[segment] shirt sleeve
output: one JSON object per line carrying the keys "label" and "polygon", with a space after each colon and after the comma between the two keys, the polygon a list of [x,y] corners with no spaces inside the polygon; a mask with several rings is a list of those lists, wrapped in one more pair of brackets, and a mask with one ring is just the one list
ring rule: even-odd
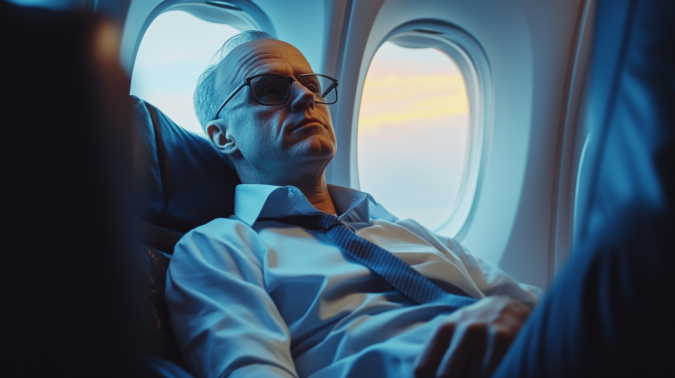
{"label": "shirt sleeve", "polygon": [[543,295],[543,291],[539,288],[532,285],[521,283],[495,265],[490,262],[472,254],[454,239],[438,235],[430,231],[418,223],[411,220],[408,219],[397,222],[411,230],[431,244],[435,246],[440,252],[450,252],[460,260],[466,273],[468,274],[476,287],[486,296],[501,295],[509,296],[525,302],[534,306]]}
{"label": "shirt sleeve", "polygon": [[458,247],[467,258],[475,261],[477,269],[473,269],[471,273],[474,280],[479,288],[488,296],[495,295],[506,295],[523,301],[533,306],[536,304],[543,295],[543,290],[535,286],[519,282],[494,264],[477,256],[472,255],[457,243]]}
{"label": "shirt sleeve", "polygon": [[229,219],[218,219],[188,233],[177,244],[167,273],[166,300],[176,338],[189,368],[200,377],[297,377],[290,349],[290,332],[265,288],[263,269],[259,256],[264,256],[264,247],[253,230],[241,222]]}

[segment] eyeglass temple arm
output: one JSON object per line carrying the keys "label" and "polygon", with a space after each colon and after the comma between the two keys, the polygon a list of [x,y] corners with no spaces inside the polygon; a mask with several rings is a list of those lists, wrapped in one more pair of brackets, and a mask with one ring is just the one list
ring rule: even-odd
{"label": "eyeglass temple arm", "polygon": [[241,89],[247,85],[247,83],[245,80],[244,83],[241,84],[223,103],[218,110],[214,119],[214,120],[219,118],[219,114],[227,103],[231,100],[232,97],[238,93]]}
{"label": "eyeglass temple arm", "polygon": [[332,90],[337,86],[337,83],[333,82],[332,82],[330,86],[322,93],[322,98],[324,97]]}

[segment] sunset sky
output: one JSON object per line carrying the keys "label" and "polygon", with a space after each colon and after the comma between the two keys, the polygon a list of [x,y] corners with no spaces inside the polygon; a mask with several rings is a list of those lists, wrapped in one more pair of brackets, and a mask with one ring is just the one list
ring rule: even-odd
{"label": "sunset sky", "polygon": [[412,218],[431,228],[438,226],[447,218],[449,209],[458,191],[468,143],[469,109],[464,80],[459,70],[452,60],[438,50],[430,49],[405,49],[387,41],[377,52],[370,66],[364,86],[359,117],[357,148],[360,184],[362,190],[370,193],[394,214],[402,218]]}
{"label": "sunset sky", "polygon": [[[387,41],[377,52],[368,71],[361,102],[358,126],[357,154],[361,189],[370,193],[394,214],[402,218],[412,218],[431,228],[440,225],[447,217],[449,208],[458,191],[465,159],[469,127],[469,107],[463,78],[454,61],[435,49],[405,49]],[[182,127],[203,135],[192,106],[192,97],[198,76],[209,63],[213,54],[226,39],[239,32],[230,26],[206,22],[186,13],[174,11],[162,14],[151,24],[140,45],[132,77],[131,93],[157,106]]]}

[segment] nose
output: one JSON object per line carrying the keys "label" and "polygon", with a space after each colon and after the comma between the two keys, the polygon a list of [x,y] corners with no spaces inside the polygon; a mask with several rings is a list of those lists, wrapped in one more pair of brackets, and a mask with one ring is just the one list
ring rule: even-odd
{"label": "nose", "polygon": [[307,110],[305,109],[309,108],[313,108],[315,103],[315,98],[314,93],[297,81],[294,81],[291,86],[289,97],[290,102],[291,110],[295,112]]}

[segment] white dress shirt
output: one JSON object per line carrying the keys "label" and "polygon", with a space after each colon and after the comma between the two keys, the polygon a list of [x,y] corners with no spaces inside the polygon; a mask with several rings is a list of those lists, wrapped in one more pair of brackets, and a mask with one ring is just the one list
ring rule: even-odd
{"label": "white dress shirt", "polygon": [[[176,246],[167,274],[166,298],[176,338],[189,367],[200,377],[411,377],[415,361],[434,330],[450,313],[449,307],[438,304],[413,304],[364,266],[348,259],[325,233],[273,221],[256,222],[257,218],[320,214],[297,188],[243,184],[236,187],[234,215],[228,219],[217,219],[186,234]],[[495,266],[472,255],[452,239],[438,236],[411,219],[398,220],[375,203],[368,194],[345,187],[329,185],[329,191],[341,221],[353,228],[359,236],[394,254],[442,288],[454,285],[476,299],[497,294],[508,295],[533,304],[542,293],[538,288],[519,283]]]}

